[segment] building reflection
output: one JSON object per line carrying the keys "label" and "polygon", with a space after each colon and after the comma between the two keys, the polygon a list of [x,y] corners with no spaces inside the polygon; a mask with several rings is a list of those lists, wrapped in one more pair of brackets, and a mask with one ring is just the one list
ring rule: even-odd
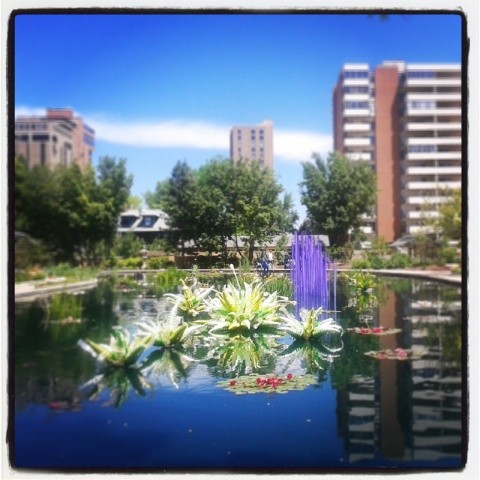
{"label": "building reflection", "polygon": [[420,285],[413,280],[409,291],[397,292],[389,291],[384,302],[373,313],[374,323],[387,328],[400,328],[402,333],[378,337],[380,350],[400,348],[423,349],[427,352],[422,358],[409,361],[376,360],[373,378],[362,375],[353,376],[348,386],[337,393],[338,431],[344,442],[348,461],[352,466],[372,463],[376,460],[391,461],[401,467],[402,462],[443,460],[460,466],[462,453],[462,382],[461,359],[461,311],[460,292],[453,288],[433,283]]}

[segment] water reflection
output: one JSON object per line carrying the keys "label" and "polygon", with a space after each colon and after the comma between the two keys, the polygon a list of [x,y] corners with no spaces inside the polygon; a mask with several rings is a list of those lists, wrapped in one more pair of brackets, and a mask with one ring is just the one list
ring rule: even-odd
{"label": "water reflection", "polygon": [[[396,347],[426,349],[427,354],[421,358],[407,362],[367,360],[372,373],[365,370],[351,376],[337,393],[337,406],[339,413],[339,432],[343,439],[349,462],[353,465],[371,464],[378,456],[399,466],[414,461],[445,461],[460,457],[462,449],[461,354],[461,309],[459,289],[432,283],[411,281],[406,289],[404,281],[398,294],[394,292],[395,282],[375,313],[376,324],[388,328],[402,328],[402,334],[369,339],[382,349]],[[364,341],[369,338],[357,338],[357,342]],[[350,353],[352,347],[346,346]]]}
{"label": "water reflection", "polygon": [[[92,398],[100,399],[103,406],[120,408],[123,415],[139,415],[139,409],[130,411],[129,406],[134,399],[144,402],[145,416],[152,415],[158,405],[141,397],[153,392],[159,397],[164,391],[191,392],[199,381],[212,386],[220,379],[237,377],[251,372],[259,374],[314,374],[317,379],[317,386],[328,386],[334,393],[334,404],[329,408],[337,414],[335,436],[342,439],[344,464],[354,467],[381,466],[460,465],[462,452],[462,313],[459,288],[422,281],[388,281],[375,296],[376,302],[364,302],[358,309],[347,293],[340,288],[337,297],[337,320],[344,329],[363,326],[399,329],[398,333],[383,336],[350,334],[325,336],[318,342],[294,342],[269,335],[250,335],[219,336],[192,341],[183,348],[153,349],[145,353],[137,368],[99,371],[97,363],[76,345],[79,337],[104,342],[115,325],[130,327],[140,318],[154,318],[170,306],[157,299],[126,296],[104,286],[78,297],[81,301],[80,323],[57,323],[47,320],[45,306],[40,303],[16,305],[14,330],[15,342],[15,407],[18,417],[34,421],[34,406],[45,406],[49,415],[59,412],[78,417],[77,436],[82,437],[82,423],[93,407],[85,408]],[[423,358],[403,361],[370,359],[365,353],[374,350],[397,349],[425,349]],[[29,453],[25,438],[35,435],[38,442],[59,441],[56,437],[49,438],[43,426],[35,430],[19,428],[16,432],[16,451]],[[284,414],[295,407],[306,392],[285,395],[291,404],[285,406]],[[239,397],[234,410],[243,416],[243,409],[250,408],[244,397]],[[207,392],[213,396],[202,405],[202,415],[216,415],[208,409],[215,393],[212,388]],[[60,320],[50,314],[49,320]],[[80,461],[88,463],[88,455]]]}

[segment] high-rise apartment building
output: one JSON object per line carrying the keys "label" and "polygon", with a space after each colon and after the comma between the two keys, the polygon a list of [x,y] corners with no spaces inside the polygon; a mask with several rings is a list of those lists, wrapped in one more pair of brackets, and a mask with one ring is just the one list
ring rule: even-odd
{"label": "high-rise apartment building", "polygon": [[51,166],[62,165],[66,166],[77,163],[82,169],[91,164],[95,141],[95,132],[79,117],[74,115],[73,110],[66,108],[53,109],[48,108],[45,116],[18,116],[15,120],[15,154],[24,158],[28,166],[43,165]]}
{"label": "high-rise apartment building", "polygon": [[333,94],[334,150],[352,159],[369,161],[376,172],[378,192],[375,211],[370,218],[365,218],[365,232],[393,241],[403,235],[429,230],[425,220],[438,216],[439,206],[448,199],[447,190],[461,187],[462,146],[461,123],[462,88],[461,69],[460,64],[410,64],[403,62],[385,62],[373,70],[366,64],[344,64]]}
{"label": "high-rise apartment building", "polygon": [[273,170],[273,121],[265,120],[262,124],[254,126],[233,126],[230,132],[230,157],[233,162],[237,163],[242,162],[246,162],[254,160],[258,161],[260,165],[269,168]]}

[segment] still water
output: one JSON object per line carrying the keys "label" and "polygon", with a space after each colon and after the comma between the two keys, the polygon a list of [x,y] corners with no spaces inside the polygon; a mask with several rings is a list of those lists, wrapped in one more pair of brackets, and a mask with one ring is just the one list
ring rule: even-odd
{"label": "still water", "polygon": [[[113,325],[129,326],[141,318],[154,318],[164,307],[162,300],[115,292],[106,282],[93,291],[69,298],[69,311],[76,311],[81,321],[59,322],[51,299],[16,305],[14,328],[14,411],[9,450],[13,468],[38,470],[65,469],[72,471],[137,468],[154,471],[173,470],[191,471],[220,470],[276,471],[373,469],[381,467],[407,469],[458,469],[464,465],[464,443],[462,388],[462,326],[461,292],[459,288],[429,281],[385,279],[375,301],[359,302],[338,286],[335,318],[344,328],[366,326],[399,329],[398,333],[382,336],[360,335],[346,331],[340,340],[326,337],[319,345],[291,345],[291,340],[266,337],[243,340],[250,345],[202,344],[201,339],[181,351],[158,351],[150,368],[139,374],[121,370],[102,377],[95,360],[77,345],[79,338],[107,342]],[[301,390],[238,395],[217,384],[250,372],[285,378],[313,377],[314,381]],[[406,360],[381,360],[367,356],[365,352],[399,348],[422,352],[422,357]]]}

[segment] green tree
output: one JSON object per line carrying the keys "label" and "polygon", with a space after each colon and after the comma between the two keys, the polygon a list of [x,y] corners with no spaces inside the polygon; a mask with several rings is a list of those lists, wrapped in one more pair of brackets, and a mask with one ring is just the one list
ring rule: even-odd
{"label": "green tree", "polygon": [[177,162],[172,171],[170,178],[166,180],[157,182],[157,184],[154,192],[147,192],[145,195],[146,202],[149,208],[158,208],[165,212],[168,216],[168,224],[171,229],[168,240],[172,247],[177,247],[179,243],[183,245],[188,241],[196,238],[198,221],[198,210],[196,204],[196,199],[198,195],[197,177],[184,160]]}
{"label": "green tree", "polygon": [[122,158],[117,162],[115,158],[104,156],[99,159],[99,163],[97,168],[98,174],[98,187],[95,191],[94,184],[92,184],[92,198],[103,206],[100,209],[96,208],[91,211],[92,221],[94,224],[96,218],[98,222],[97,231],[102,237],[104,249],[103,256],[108,256],[114,243],[117,231],[117,224],[119,216],[123,210],[127,207],[130,196],[130,191],[133,181],[133,176],[128,174],[126,168],[126,159]]}
{"label": "green tree", "polygon": [[456,189],[454,190],[445,192],[449,197],[448,201],[442,204],[439,209],[439,213],[438,226],[442,235],[445,240],[456,240],[461,241],[462,231],[462,206],[461,189]]}
{"label": "green tree", "polygon": [[142,206],[143,202],[142,198],[138,196],[130,196],[128,199],[127,204],[126,206],[131,209],[138,210],[140,210]]}
{"label": "green tree", "polygon": [[83,171],[77,165],[52,167],[38,166],[28,170],[20,158],[15,163],[15,224],[33,238],[42,241],[49,252],[52,260],[71,263],[84,262],[91,264],[98,263],[105,252],[109,250],[115,238],[118,216],[128,196],[131,180],[126,174],[123,161],[117,166],[114,161],[100,162],[100,182],[96,179],[94,170],[90,167]]}
{"label": "green tree", "polygon": [[234,223],[236,230],[233,239],[238,243],[239,238],[246,244],[248,261],[252,262],[255,245],[261,245],[268,241],[275,235],[292,230],[293,224],[297,218],[290,195],[286,194],[282,201],[281,194],[283,189],[277,182],[272,171],[261,167],[256,161],[244,164],[232,165],[233,186],[229,191],[230,198],[229,202],[234,213]]}
{"label": "green tree", "polygon": [[367,162],[349,159],[337,153],[333,153],[325,160],[317,154],[313,154],[313,163],[309,162],[303,163],[303,181],[300,185],[301,189],[302,203],[307,209],[307,218],[304,226],[312,232],[329,235],[331,245],[338,247],[344,246],[349,241],[349,232],[353,231],[353,237],[358,232],[362,224],[362,214],[370,214],[376,199],[376,181],[375,174]]}
{"label": "green tree", "polygon": [[228,159],[219,157],[213,159],[196,171],[192,171],[185,162],[178,162],[168,180],[158,183],[155,192],[146,194],[147,205],[159,207],[169,215],[171,227],[181,241],[192,240],[197,248],[209,252],[221,252],[226,262],[228,254],[226,241],[235,240],[239,252],[243,255],[241,240],[248,245],[248,258],[252,260],[254,245],[265,241],[274,235],[291,229],[296,217],[290,196],[286,195],[282,201],[279,197],[283,189],[277,183],[272,172],[254,163],[235,165]]}

